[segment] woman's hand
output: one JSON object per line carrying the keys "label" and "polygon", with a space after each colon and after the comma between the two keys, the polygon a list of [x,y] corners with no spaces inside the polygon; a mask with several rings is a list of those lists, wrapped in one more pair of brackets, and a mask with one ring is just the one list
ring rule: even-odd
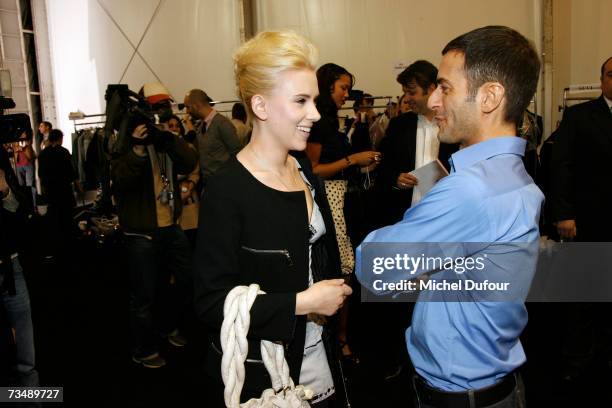
{"label": "woman's hand", "polygon": [[363,152],[355,153],[348,156],[351,162],[356,164],[361,167],[368,166],[375,162],[379,162],[381,159],[381,153],[374,151],[365,151]]}
{"label": "woman's hand", "polygon": [[333,279],[320,281],[314,284],[304,291],[298,293],[296,297],[296,315],[306,315],[312,313],[328,316],[335,314],[337,310],[341,307],[347,297],[352,293],[352,289],[344,283],[344,279]]}

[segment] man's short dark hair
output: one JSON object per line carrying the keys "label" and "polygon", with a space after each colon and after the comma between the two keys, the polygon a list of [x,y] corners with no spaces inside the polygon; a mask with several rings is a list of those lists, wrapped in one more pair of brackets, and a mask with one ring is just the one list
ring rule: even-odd
{"label": "man's short dark hair", "polygon": [[517,31],[505,26],[488,26],[473,30],[456,38],[447,44],[443,50],[442,55],[454,51],[462,53],[465,59],[464,68],[467,75],[469,95],[473,98],[481,86],[487,82],[497,82],[504,86],[506,92],[505,121],[516,124],[520,123],[523,114],[536,90],[540,69],[540,60],[531,42]]}
{"label": "man's short dark hair", "polygon": [[432,85],[436,85],[438,70],[433,64],[425,60],[418,60],[409,66],[397,76],[397,82],[404,86],[408,86],[408,84],[414,80],[425,92]]}
{"label": "man's short dark hair", "polygon": [[199,89],[193,89],[188,93],[188,97],[191,103],[199,103],[203,105],[207,105],[214,106],[213,101],[203,90]]}
{"label": "man's short dark hair", "polygon": [[48,139],[50,143],[55,143],[59,141],[63,138],[63,133],[61,130],[57,129],[52,129],[49,134]]}
{"label": "man's short dark hair", "polygon": [[606,64],[611,60],[612,60],[612,57],[609,57],[608,59],[604,61],[601,67],[601,77],[603,78],[605,67]]}

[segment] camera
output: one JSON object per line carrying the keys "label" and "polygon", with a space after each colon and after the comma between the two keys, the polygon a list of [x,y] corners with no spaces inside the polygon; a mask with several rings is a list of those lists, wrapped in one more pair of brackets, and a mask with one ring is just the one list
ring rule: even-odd
{"label": "camera", "polygon": [[[24,113],[17,113],[19,114],[0,115],[0,145],[10,143],[18,142],[23,132],[31,128],[30,119],[28,115]],[[2,102],[0,100],[0,106],[2,106]],[[1,97],[0,99],[7,99]]]}
{"label": "camera", "polygon": [[[107,103],[105,128],[107,132],[118,131],[117,148],[120,150],[135,144],[142,144],[147,145],[152,144],[157,148],[161,149],[164,141],[172,137],[171,133],[160,129],[157,125],[159,118],[172,113],[171,106],[169,103],[161,103],[154,105],[150,104],[142,94],[131,91],[126,84],[108,84],[105,95],[105,99]],[[136,127],[143,124],[147,126],[147,137],[143,139],[136,139],[131,136]]]}

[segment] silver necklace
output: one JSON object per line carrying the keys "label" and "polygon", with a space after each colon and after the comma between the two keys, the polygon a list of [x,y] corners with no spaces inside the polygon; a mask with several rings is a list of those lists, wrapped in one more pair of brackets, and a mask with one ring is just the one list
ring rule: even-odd
{"label": "silver necklace", "polygon": [[[280,183],[285,187],[288,192],[293,191],[293,189],[289,187],[283,181],[281,177],[277,172],[273,170],[266,164],[264,160],[260,158],[253,148],[252,145],[249,145],[249,150],[250,150],[258,165],[275,176]],[[291,173],[292,181],[295,181],[295,175],[291,170]]]}

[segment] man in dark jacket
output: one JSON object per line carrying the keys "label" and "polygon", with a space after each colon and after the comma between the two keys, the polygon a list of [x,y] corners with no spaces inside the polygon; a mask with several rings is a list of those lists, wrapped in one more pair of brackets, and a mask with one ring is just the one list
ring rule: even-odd
{"label": "man in dark jacket", "polygon": [[68,242],[73,236],[73,215],[76,204],[73,189],[73,182],[78,190],[79,188],[77,174],[73,166],[70,152],[62,146],[63,134],[59,129],[51,129],[48,138],[48,145],[41,153],[39,157],[39,173],[44,195],[48,201],[47,224],[49,246],[55,256],[60,249],[66,249],[70,246]]}
{"label": "man in dark jacket", "polygon": [[[612,156],[612,56],[601,65],[601,83],[602,95],[597,99],[570,107],[565,111],[552,148],[551,173],[551,192],[550,196],[552,220],[556,225],[557,232],[562,239],[584,242],[609,242],[611,238],[609,211],[612,206],[612,194],[607,177]],[[564,380],[572,382],[588,372],[589,363],[601,352],[612,367],[612,349],[609,345],[606,350],[601,350],[611,343],[609,334],[612,330],[609,317],[612,310],[609,303],[579,303],[568,305],[566,315],[566,330],[563,343]]]}
{"label": "man in dark jacket", "polygon": [[[148,368],[156,368],[165,365],[165,361],[159,354],[157,332],[167,335],[170,343],[178,347],[185,345],[185,341],[176,329],[182,312],[191,302],[192,259],[189,243],[183,231],[177,222],[182,210],[177,174],[189,174],[196,166],[197,154],[183,139],[169,132],[156,132],[149,137],[146,125],[138,125],[131,135],[118,136],[131,138],[130,146],[126,151],[116,154],[111,164],[111,174],[120,223],[125,235],[125,246],[127,265],[130,275],[130,322],[133,339],[132,360]],[[153,307],[160,290],[169,285],[173,275],[175,283],[172,292],[177,298],[159,309],[168,313],[166,327],[154,327]],[[160,281],[167,284],[160,287]]]}
{"label": "man in dark jacket", "polygon": [[458,146],[440,143],[437,137],[438,128],[434,121],[434,112],[426,106],[431,94],[435,89],[438,69],[428,61],[420,60],[413,63],[397,76],[397,80],[401,85],[412,111],[392,118],[379,148],[384,157],[378,170],[376,185],[380,198],[377,214],[379,218],[377,228],[395,223],[401,220],[405,211],[421,199],[421,195],[414,188],[419,182],[410,172],[438,158],[445,167],[449,170],[448,160],[451,154],[458,150]]}

